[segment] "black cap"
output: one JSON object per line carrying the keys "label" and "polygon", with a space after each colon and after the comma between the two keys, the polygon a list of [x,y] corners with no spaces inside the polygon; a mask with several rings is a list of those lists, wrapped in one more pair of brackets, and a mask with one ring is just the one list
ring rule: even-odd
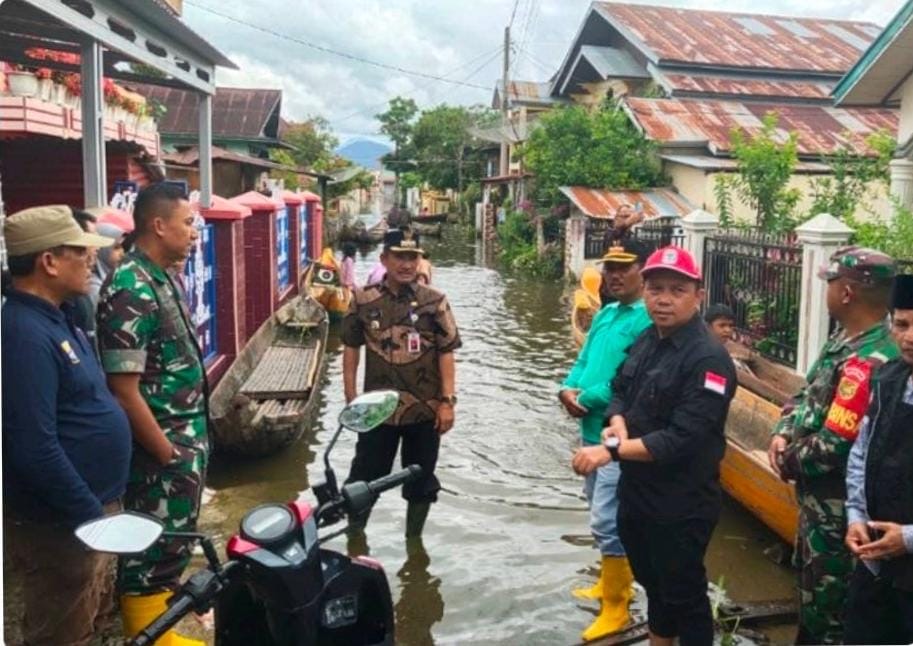
{"label": "black cap", "polygon": [[394,229],[390,229],[384,234],[383,246],[385,251],[402,252],[413,252],[419,254],[424,254],[423,250],[419,246],[419,236],[410,230]]}
{"label": "black cap", "polygon": [[891,309],[913,310],[913,275],[897,275],[894,280],[894,284],[891,305]]}

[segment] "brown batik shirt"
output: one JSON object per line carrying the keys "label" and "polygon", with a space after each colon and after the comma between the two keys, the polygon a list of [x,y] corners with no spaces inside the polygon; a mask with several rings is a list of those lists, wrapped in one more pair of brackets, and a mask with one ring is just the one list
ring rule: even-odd
{"label": "brown batik shirt", "polygon": [[[399,407],[387,423],[397,425],[434,421],[442,394],[439,355],[454,351],[462,345],[451,307],[445,295],[433,288],[415,283],[401,287],[399,294],[394,294],[383,282],[356,289],[342,327],[342,341],[348,347],[366,346],[365,390],[396,389],[400,395]],[[414,340],[410,349],[409,337],[417,333],[418,345]]]}

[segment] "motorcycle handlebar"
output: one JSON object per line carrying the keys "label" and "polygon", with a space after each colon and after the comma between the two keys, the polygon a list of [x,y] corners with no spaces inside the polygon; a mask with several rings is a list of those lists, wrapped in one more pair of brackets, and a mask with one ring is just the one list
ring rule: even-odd
{"label": "motorcycle handlebar", "polygon": [[139,633],[131,642],[132,646],[152,646],[159,638],[194,608],[194,598],[185,593],[178,595],[166,611]]}
{"label": "motorcycle handlebar", "polygon": [[413,464],[398,472],[379,478],[368,483],[368,487],[371,492],[376,495],[416,479],[421,476],[422,470],[419,465]]}

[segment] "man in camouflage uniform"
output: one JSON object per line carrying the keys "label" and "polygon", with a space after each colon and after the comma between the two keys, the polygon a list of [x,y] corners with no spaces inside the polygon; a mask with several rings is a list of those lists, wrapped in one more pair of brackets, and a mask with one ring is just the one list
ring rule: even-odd
{"label": "man in camouflage uniform", "polygon": [[[143,190],[135,201],[136,245],[103,285],[98,310],[98,335],[101,357],[112,390],[128,414],[134,439],[134,449],[124,507],[158,517],[169,531],[194,531],[200,507],[209,450],[207,431],[207,392],[202,358],[182,294],[168,270],[189,254],[197,238],[193,214],[180,189],[158,183]],[[122,558],[119,577],[125,632],[131,637],[165,609],[167,599],[177,586],[190,557],[188,544],[173,540],[160,542],[141,555]],[[197,643],[170,633],[167,643]]]}
{"label": "man in camouflage uniform", "polygon": [[846,529],[845,501],[846,497],[845,481],[848,456],[867,407],[871,377],[880,365],[898,355],[886,321],[891,284],[895,273],[895,263],[889,256],[871,249],[848,247],[831,256],[831,263],[819,272],[819,277],[828,281],[827,306],[830,314],[839,324],[839,328],[827,342],[807,376],[808,385],[784,406],[780,420],[775,428],[769,451],[770,466],[786,481],[795,481],[800,513],[795,559],[799,568],[800,615],[797,643],[841,643],[843,628],[843,610],[848,580],[853,568],[852,557],[842,542]]}

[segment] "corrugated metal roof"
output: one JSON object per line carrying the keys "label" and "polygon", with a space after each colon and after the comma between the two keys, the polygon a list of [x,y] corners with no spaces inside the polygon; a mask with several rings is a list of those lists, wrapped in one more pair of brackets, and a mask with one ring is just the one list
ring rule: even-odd
{"label": "corrugated metal roof", "polygon": [[647,79],[651,76],[644,67],[638,63],[628,51],[621,49],[609,47],[599,47],[585,44],[581,49],[580,56],[586,59],[603,78],[629,78]]}
{"label": "corrugated metal roof", "polygon": [[[666,161],[707,171],[737,171],[739,165],[737,160],[727,157],[717,157],[709,155],[688,155],[664,154],[660,157]],[[813,161],[799,161],[796,165],[795,170],[800,173],[829,173],[831,169],[827,164]]]}
{"label": "corrugated metal roof", "polygon": [[[278,140],[279,121],[278,116],[282,95],[282,90],[228,88],[218,87],[213,98],[212,119],[213,137]],[[198,134],[198,123],[199,101],[196,93],[165,87],[141,84],[127,84],[133,89],[147,98],[161,103],[167,110],[157,123],[161,135],[176,134]]]}
{"label": "corrugated metal roof", "polygon": [[830,93],[834,87],[834,83],[763,79],[739,78],[716,76],[700,76],[665,73],[661,76],[664,80],[663,85],[673,93],[691,93],[752,96],[757,97],[816,99],[830,101]]}
{"label": "corrugated metal roof", "polygon": [[667,188],[654,188],[641,191],[616,191],[576,186],[560,187],[561,192],[570,199],[573,204],[589,217],[605,219],[612,219],[619,206],[626,204],[636,207],[639,203],[646,219],[668,216],[683,216],[696,209],[684,197]]}
{"label": "corrugated metal roof", "polygon": [[743,68],[759,68],[831,73],[843,73],[850,69],[880,31],[878,27],[868,23],[812,18],[797,18],[603,2],[596,2],[593,7],[627,37],[635,38],[654,62],[675,62]]}
{"label": "corrugated metal roof", "polygon": [[897,110],[858,108],[836,108],[825,106],[791,105],[727,101],[626,98],[624,104],[629,113],[649,138],[662,143],[683,143],[707,145],[714,154],[731,150],[730,132],[739,127],[751,135],[762,128],[762,119],[768,112],[776,111],[780,118],[778,132],[784,141],[790,132],[795,131],[798,136],[798,154],[803,155],[832,154],[847,144],[858,154],[872,154],[864,140],[867,136],[883,129],[894,135],[897,131],[899,116]]}
{"label": "corrugated metal roof", "polygon": [[[508,83],[508,97],[511,104],[518,104],[550,106],[559,101],[550,96],[551,82],[540,82],[515,80]],[[500,96],[502,84],[500,79],[495,86],[492,103],[492,108],[500,109]]]}

